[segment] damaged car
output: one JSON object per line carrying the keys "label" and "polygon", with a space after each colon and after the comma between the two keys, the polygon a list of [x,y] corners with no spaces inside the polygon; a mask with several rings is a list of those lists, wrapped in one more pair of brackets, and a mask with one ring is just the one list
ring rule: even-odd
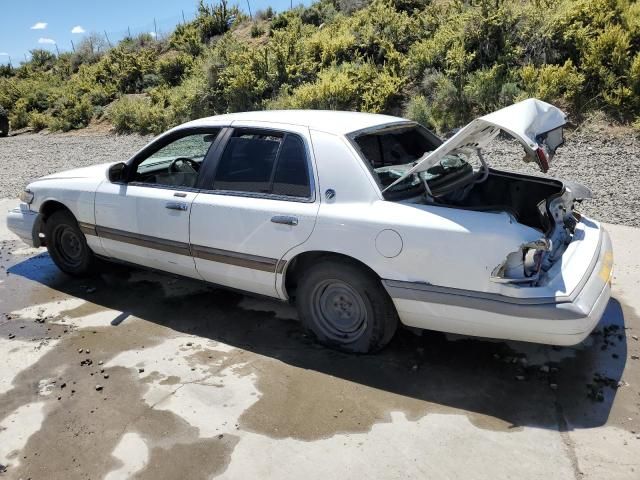
{"label": "damaged car", "polygon": [[590,197],[589,189],[572,182],[493,169],[482,150],[502,132],[522,144],[525,161],[535,162],[544,173],[563,142],[564,113],[552,105],[531,98],[474,120],[445,142],[416,122],[384,115],[330,111],[273,111],[234,113],[195,120],[167,131],[125,162],[78,169],[44,177],[28,184],[19,207],[8,214],[8,227],[33,246],[46,246],[56,266],[70,275],[87,275],[104,260],[138,265],[295,303],[301,320],[322,344],[350,352],[372,352],[387,345],[399,325],[453,333],[561,345],[578,344],[595,328],[609,301],[613,249],[608,235],[599,223],[578,213],[579,202]]}

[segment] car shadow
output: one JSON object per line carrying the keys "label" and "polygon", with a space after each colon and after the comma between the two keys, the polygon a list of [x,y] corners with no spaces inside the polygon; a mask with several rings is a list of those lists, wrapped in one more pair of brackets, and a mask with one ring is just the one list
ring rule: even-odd
{"label": "car shadow", "polygon": [[401,328],[386,349],[373,355],[348,355],[321,347],[306,333],[288,305],[273,300],[251,297],[200,282],[154,272],[119,268],[91,279],[73,279],[59,272],[45,252],[8,267],[8,273],[33,282],[23,282],[37,288],[41,285],[118,312],[107,328],[116,328],[133,316],[177,331],[210,339],[281,361],[289,365],[319,372],[377,389],[444,407],[494,418],[513,428],[524,426],[563,430],[598,427],[607,422],[626,361],[625,315],[631,312],[613,298],[608,305],[604,317],[592,335],[580,345],[568,348],[482,339]]}

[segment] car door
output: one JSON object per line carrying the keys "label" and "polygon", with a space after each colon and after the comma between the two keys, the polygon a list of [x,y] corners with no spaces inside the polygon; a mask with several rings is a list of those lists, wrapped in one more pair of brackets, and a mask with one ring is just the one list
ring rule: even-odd
{"label": "car door", "polygon": [[192,204],[190,232],[191,247],[197,270],[204,279],[218,284],[266,295],[277,297],[275,282],[277,271],[281,272],[285,265],[280,261],[287,251],[307,240],[314,227],[319,205],[319,198],[316,188],[308,128],[290,126],[280,131],[255,121],[253,124],[235,125],[216,159],[212,159],[211,174]]}
{"label": "car door", "polygon": [[189,247],[189,217],[193,200],[196,196],[200,170],[203,166],[208,153],[220,132],[219,128],[199,128],[172,132],[153,143],[130,161],[126,169],[126,178],[121,182],[104,181],[98,188],[95,199],[96,230],[104,249],[110,257],[186,276],[198,277]]}

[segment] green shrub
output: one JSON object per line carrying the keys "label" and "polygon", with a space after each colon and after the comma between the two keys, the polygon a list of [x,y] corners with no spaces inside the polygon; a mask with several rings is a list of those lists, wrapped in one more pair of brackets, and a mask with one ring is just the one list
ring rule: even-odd
{"label": "green shrub", "polygon": [[23,98],[19,98],[16,102],[11,110],[9,117],[10,122],[13,129],[19,129],[27,126],[29,121],[29,112],[27,108],[27,101]]}
{"label": "green shrub", "polygon": [[404,109],[403,116],[419,123],[424,126],[431,127],[429,103],[425,97],[421,95],[417,95],[410,98]]}
{"label": "green shrub", "polygon": [[250,34],[252,38],[256,38],[264,35],[265,31],[263,27],[257,23],[253,23],[250,32]]}
{"label": "green shrub", "polygon": [[367,63],[351,63],[325,69],[320,72],[316,81],[312,83],[306,83],[291,92],[270,103],[269,108],[291,108],[314,109],[347,110],[359,110],[371,112],[382,112],[391,107],[399,92],[405,80],[387,69],[380,69],[368,61]]}
{"label": "green shrub", "polygon": [[34,111],[29,113],[29,119],[28,123],[30,127],[32,127],[37,131],[48,128],[51,122],[51,118],[49,115]]}
{"label": "green shrub", "polygon": [[170,52],[158,61],[157,66],[158,72],[164,81],[170,86],[174,86],[180,83],[184,75],[186,75],[193,63],[192,57],[184,53],[174,52]]}
{"label": "green shrub", "polygon": [[71,94],[60,97],[56,102],[51,110],[51,118],[48,124],[49,128],[54,131],[58,130],[65,131],[86,127],[89,123],[93,114],[93,107],[86,96],[80,97]]}
{"label": "green shrub", "polygon": [[555,65],[544,65],[540,67],[536,67],[531,65],[524,66],[520,71],[520,76],[521,84],[526,97],[535,97],[550,102],[560,102],[567,105],[571,105],[581,92],[585,78],[583,74],[579,72],[570,59],[561,66]]}
{"label": "green shrub", "polygon": [[137,132],[142,134],[153,133],[159,133],[167,129],[168,121],[165,110],[159,105],[153,105],[150,98],[146,97],[138,97],[124,96],[112,105],[107,114],[117,133],[128,133]]}

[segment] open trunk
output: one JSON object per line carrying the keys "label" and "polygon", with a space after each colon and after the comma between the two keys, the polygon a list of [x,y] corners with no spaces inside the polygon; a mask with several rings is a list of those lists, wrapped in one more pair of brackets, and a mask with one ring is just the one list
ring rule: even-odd
{"label": "open trunk", "polygon": [[[537,229],[542,233],[539,241],[524,245],[506,260],[493,274],[496,280],[532,282],[542,270],[547,269],[560,257],[571,240],[580,217],[574,210],[575,203],[591,196],[589,190],[580,185],[553,179],[490,169],[482,154],[482,147],[489,143],[502,131],[512,136],[522,144],[525,152],[525,161],[535,162],[543,172],[547,171],[556,149],[563,143],[562,129],[565,123],[565,115],[557,108],[535,99],[529,99],[476,119],[462,129],[446,142],[442,142],[430,132],[415,123],[392,124],[352,134],[351,138],[372,170],[387,200],[398,201],[487,212],[506,212],[518,223]],[[471,161],[476,156],[480,163],[480,168],[474,168]]]}
{"label": "open trunk", "polygon": [[504,211],[512,215],[517,222],[540,230],[546,234],[551,226],[549,221],[546,201],[562,194],[564,185],[561,181],[490,169],[485,181],[473,185],[463,197],[457,190],[442,196],[437,204],[482,211]]}

